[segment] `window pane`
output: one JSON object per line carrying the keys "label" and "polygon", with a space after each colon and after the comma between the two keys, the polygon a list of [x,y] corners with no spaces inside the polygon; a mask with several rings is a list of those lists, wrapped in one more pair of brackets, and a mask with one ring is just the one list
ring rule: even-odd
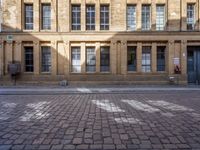
{"label": "window pane", "polygon": [[80,5],[72,5],[72,30],[80,30],[81,28],[81,23],[80,25],[81,21],[81,16]]}
{"label": "window pane", "polygon": [[195,26],[195,4],[188,4],[187,7],[187,30],[194,30]]}
{"label": "window pane", "polygon": [[42,4],[42,29],[45,30],[50,30],[51,28],[51,5],[49,4]]}
{"label": "window pane", "polygon": [[128,71],[136,71],[136,61],[137,63],[136,58],[136,47],[134,46],[128,46],[127,59]]}
{"label": "window pane", "polygon": [[86,65],[86,71],[89,72],[95,72],[96,70],[96,56],[95,47],[87,47],[86,50],[86,62],[87,60]]}
{"label": "window pane", "polygon": [[100,29],[103,30],[109,30],[109,6],[105,5],[102,5],[100,8]]}
{"label": "window pane", "polygon": [[24,50],[24,57],[25,55],[24,59],[25,57],[24,63],[25,61],[25,72],[33,72],[33,47],[25,47]]}
{"label": "window pane", "polygon": [[51,48],[47,46],[44,46],[41,48],[42,52],[42,72],[51,72]]}
{"label": "window pane", "polygon": [[128,5],[127,8],[127,29],[130,30],[136,30],[136,6],[132,5]]}
{"label": "window pane", "polygon": [[166,47],[164,46],[158,46],[157,49],[157,71],[165,71],[165,51]]}
{"label": "window pane", "polygon": [[71,59],[72,63],[71,61],[72,66],[71,71],[76,73],[80,73],[81,71],[81,61],[80,63],[81,59],[80,52],[80,47],[72,47],[71,50]]}
{"label": "window pane", "polygon": [[102,72],[106,72],[110,71],[110,48],[108,47],[101,47],[100,56],[100,71]]}
{"label": "window pane", "polygon": [[24,23],[26,31],[27,30],[33,30],[33,4],[25,4],[25,18],[24,19],[25,23]]}
{"label": "window pane", "polygon": [[164,30],[165,26],[165,6],[163,5],[157,5],[156,8],[156,30]]}
{"label": "window pane", "polygon": [[150,19],[151,17],[150,14],[151,16],[150,12],[151,14],[150,9],[150,5],[143,5],[142,8],[142,30],[150,30],[151,24]]}
{"label": "window pane", "polygon": [[146,46],[142,47],[142,72],[151,72],[151,47],[149,46]]}
{"label": "window pane", "polygon": [[87,5],[86,8],[86,30],[95,30],[95,6],[93,5]]}

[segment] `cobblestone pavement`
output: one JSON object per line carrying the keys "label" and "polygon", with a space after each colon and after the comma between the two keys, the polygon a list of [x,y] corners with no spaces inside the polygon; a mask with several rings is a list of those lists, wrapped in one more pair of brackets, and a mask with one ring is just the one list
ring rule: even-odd
{"label": "cobblestone pavement", "polygon": [[77,94],[55,95],[0,95],[0,150],[14,149],[27,150],[38,149],[44,150],[48,149],[55,150],[67,149],[65,150],[76,149],[93,149],[91,150],[102,149],[154,149],[200,149],[200,91],[178,91],[174,92],[168,91],[159,92],[117,94]]}

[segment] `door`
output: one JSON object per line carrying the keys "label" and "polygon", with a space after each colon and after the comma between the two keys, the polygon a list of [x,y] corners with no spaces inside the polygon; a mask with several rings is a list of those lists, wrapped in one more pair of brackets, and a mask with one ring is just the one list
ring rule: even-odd
{"label": "door", "polygon": [[188,47],[187,60],[187,65],[188,79],[188,83],[195,84],[200,84],[200,47],[192,46],[194,47],[190,46],[192,47]]}

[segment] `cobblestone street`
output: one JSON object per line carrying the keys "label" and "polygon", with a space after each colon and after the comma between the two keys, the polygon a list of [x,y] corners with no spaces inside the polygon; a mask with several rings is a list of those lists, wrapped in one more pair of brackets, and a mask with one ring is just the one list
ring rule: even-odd
{"label": "cobblestone street", "polygon": [[164,149],[200,149],[200,91],[167,91],[149,92],[139,92],[122,94],[102,93],[98,94],[93,93],[87,94],[82,93],[77,94],[49,95],[0,95],[0,150],[14,149],[23,150],[40,149],[44,150],[79,149],[93,149],[91,150],[102,149]]}

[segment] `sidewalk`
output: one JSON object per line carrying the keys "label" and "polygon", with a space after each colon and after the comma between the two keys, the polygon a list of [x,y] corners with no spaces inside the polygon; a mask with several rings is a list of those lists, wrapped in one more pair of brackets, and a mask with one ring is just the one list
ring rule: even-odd
{"label": "sidewalk", "polygon": [[143,92],[155,92],[168,91],[172,92],[181,91],[200,91],[200,86],[177,86],[171,85],[173,86],[167,85],[162,85],[164,86],[158,85],[160,86],[154,85],[147,86],[137,85],[105,85],[106,86],[102,85],[98,86],[80,86],[82,87],[74,86],[65,86],[67,87],[61,86],[1,86],[0,89],[0,95],[5,95],[14,94],[12,95],[19,94],[23,94],[27,95],[36,94],[42,95],[49,94],[55,94],[82,93],[108,93],[124,93]]}

